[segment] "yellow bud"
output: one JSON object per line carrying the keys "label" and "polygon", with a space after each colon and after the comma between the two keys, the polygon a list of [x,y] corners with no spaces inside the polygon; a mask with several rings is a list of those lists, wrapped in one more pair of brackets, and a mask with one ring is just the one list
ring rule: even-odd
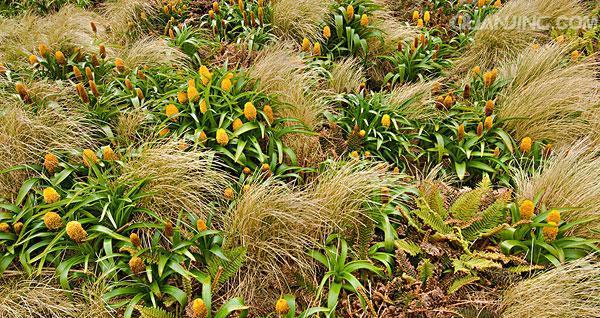
{"label": "yellow bud", "polygon": [[229,140],[229,138],[227,132],[226,133],[225,129],[219,128],[216,132],[216,142],[222,146],[226,146],[228,144]]}
{"label": "yellow bud", "polygon": [[246,102],[244,106],[244,110],[243,112],[246,119],[250,121],[255,120],[257,115],[257,111],[255,107],[252,102]]}
{"label": "yellow bud", "polygon": [[331,32],[330,27],[326,25],[323,29],[323,35],[326,40],[328,40],[331,36]]}

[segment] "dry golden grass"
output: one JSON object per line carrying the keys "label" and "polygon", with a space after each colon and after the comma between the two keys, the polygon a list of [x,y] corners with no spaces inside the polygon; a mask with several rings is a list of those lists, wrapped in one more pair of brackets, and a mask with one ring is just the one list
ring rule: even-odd
{"label": "dry golden grass", "polygon": [[232,294],[244,295],[244,300],[251,304],[260,303],[261,299],[256,296],[269,290],[276,294],[288,292],[291,277],[282,271],[287,267],[291,267],[300,272],[309,272],[313,270],[309,256],[305,253],[307,248],[314,247],[320,240],[314,234],[319,232],[326,222],[320,212],[320,207],[305,197],[303,192],[293,190],[289,185],[277,182],[273,178],[260,183],[251,184],[249,190],[240,195],[234,207],[224,214],[221,221],[226,245],[230,247],[241,246],[247,248],[247,260],[245,266],[238,274],[233,285]]}
{"label": "dry golden grass", "polygon": [[110,28],[110,36],[113,43],[123,43],[134,39],[142,35],[147,35],[147,29],[148,23],[145,19],[157,16],[162,8],[162,4],[160,0],[114,0],[102,2],[101,10],[104,17],[106,17],[107,24]]}
{"label": "dry golden grass", "polygon": [[579,1],[567,0],[550,1],[544,0],[515,0],[508,2],[496,13],[487,17],[475,34],[473,42],[457,63],[457,70],[468,70],[475,66],[479,66],[483,69],[488,69],[519,54],[536,40],[545,41],[547,36],[544,31],[529,27],[513,26],[517,23],[512,19],[535,18],[545,17],[550,24],[560,16],[581,16],[585,12]]}
{"label": "dry golden grass", "polygon": [[147,125],[149,117],[148,111],[140,108],[141,109],[132,109],[121,112],[113,128],[115,135],[121,144],[130,145],[140,142],[146,139],[143,135],[145,126]]}
{"label": "dry golden grass", "polygon": [[166,40],[159,38],[147,37],[143,37],[130,44],[117,52],[115,56],[123,59],[125,66],[130,69],[143,66],[153,67],[165,65],[167,66],[174,65],[182,66],[187,64],[188,58],[184,53],[169,45]]}
{"label": "dry golden grass", "polygon": [[383,32],[383,45],[378,39],[370,42],[369,44],[370,56],[384,55],[397,50],[398,43],[405,39],[412,39],[420,33],[419,29],[414,26],[410,26],[392,15],[394,14],[383,4],[381,0],[373,1],[379,5],[380,5],[380,10],[373,11],[373,16],[371,17],[372,25]]}
{"label": "dry golden grass", "polygon": [[354,58],[347,58],[333,64],[330,71],[330,75],[327,84],[327,89],[336,94],[349,93],[356,92],[361,83],[365,81],[364,71],[360,61]]}
{"label": "dry golden grass", "polygon": [[210,208],[211,203],[223,201],[223,192],[231,181],[229,175],[222,170],[222,165],[215,160],[212,153],[192,150],[185,151],[180,149],[177,140],[172,142],[148,144],[138,153],[132,154],[126,160],[120,177],[121,181],[130,181],[134,182],[144,179],[149,180],[143,191],[152,194],[144,200],[143,205],[150,208],[160,216],[172,220],[174,224],[179,212],[183,210],[205,219]]}
{"label": "dry golden grass", "polygon": [[[597,63],[590,59],[575,63],[565,63],[570,51],[569,46],[561,46],[553,44],[549,44],[538,49],[530,48],[502,67],[502,78],[507,81],[507,85],[503,91],[497,105],[497,117],[504,119],[503,126],[508,131],[518,140],[528,136],[536,140],[547,140],[558,145],[567,144],[582,136],[590,134],[590,121],[597,122],[599,114],[596,110],[600,88],[600,81],[597,77]],[[510,118],[517,118],[513,120],[506,120]]]}
{"label": "dry golden grass", "polygon": [[314,41],[322,38],[322,31],[319,26],[321,22],[325,19],[329,11],[330,6],[335,2],[331,0],[272,0],[273,19],[272,24],[275,34],[282,39],[293,39],[297,41],[301,41],[305,37]]}
{"label": "dry golden grass", "polygon": [[504,309],[502,318],[588,318],[597,317],[600,310],[600,266],[595,255],[560,266],[531,278],[518,283],[505,291],[502,303]]}
{"label": "dry golden grass", "polygon": [[429,81],[427,82],[412,83],[395,87],[386,97],[387,104],[392,108],[396,110],[411,120],[417,120],[422,121],[430,119],[439,114],[432,102],[432,90],[438,81]]}
{"label": "dry golden grass", "polygon": [[[570,146],[557,150],[543,167],[531,176],[524,170],[515,170],[514,175],[516,187],[516,193],[519,199],[531,199],[542,193],[541,202],[550,208],[573,207],[578,209],[571,212],[564,212],[565,220],[576,220],[600,216],[600,177],[600,158],[598,154],[600,150],[600,145],[594,145],[588,140],[582,140],[574,143]],[[593,234],[588,231],[600,228],[597,221],[576,229],[579,234],[598,237],[600,234]]]}
{"label": "dry golden grass", "polygon": [[97,25],[98,30],[97,37],[104,38],[107,32],[103,26],[103,18],[93,12],[84,10],[73,6],[68,5],[61,8],[58,12],[42,17],[30,14],[14,18],[0,20],[0,63],[6,63],[17,64],[22,66],[27,65],[27,52],[36,51],[39,44],[44,43],[48,45],[51,50],[61,50],[65,52],[70,52],[75,48],[81,48],[85,52],[96,52],[97,48],[94,42],[95,36],[90,26],[90,22],[94,21]]}
{"label": "dry golden grass", "polygon": [[[93,146],[93,137],[98,130],[79,112],[65,109],[54,103],[49,103],[45,105],[38,105],[37,111],[32,111],[30,106],[24,105],[17,98],[5,97],[0,100],[0,171],[16,165],[29,164],[39,164],[46,153],[52,151],[65,151],[75,148],[85,148]],[[15,195],[27,174],[22,172],[13,172],[0,175],[0,195],[9,198]]]}
{"label": "dry golden grass", "polygon": [[328,106],[320,96],[320,91],[313,89],[318,80],[318,73],[306,64],[293,48],[293,45],[287,42],[267,48],[259,53],[254,62],[248,71],[249,76],[258,82],[258,90],[270,94],[276,95],[280,103],[275,109],[279,116],[296,118],[313,130],[322,120],[322,115]]}

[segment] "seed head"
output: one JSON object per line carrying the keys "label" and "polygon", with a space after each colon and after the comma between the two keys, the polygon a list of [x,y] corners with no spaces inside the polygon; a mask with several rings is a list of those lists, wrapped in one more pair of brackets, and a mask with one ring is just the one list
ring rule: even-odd
{"label": "seed head", "polygon": [[165,236],[170,237],[172,237],[174,233],[174,231],[173,224],[169,221],[167,221],[164,226],[164,232]]}
{"label": "seed head", "polygon": [[521,219],[528,220],[530,220],[533,216],[535,212],[535,206],[533,202],[533,201],[527,199],[522,201],[519,207],[519,211]]}
{"label": "seed head", "polygon": [[227,132],[222,128],[218,128],[216,132],[216,142],[222,146],[226,146],[228,144],[229,140],[229,138]]}
{"label": "seed head", "polygon": [[95,152],[90,149],[84,149],[83,152],[82,159],[83,157],[83,162],[84,166],[88,167],[88,168],[92,166],[94,164],[98,162],[98,159],[96,154],[95,153]]}
{"label": "seed head", "polygon": [[87,233],[83,228],[81,224],[77,221],[70,221],[69,223],[68,221],[66,228],[66,232],[70,238],[74,241],[78,243],[81,243],[87,239]]}
{"label": "seed head", "polygon": [[50,204],[57,202],[60,200],[60,196],[57,191],[53,188],[52,187],[48,187],[43,190],[43,198],[45,203]]}
{"label": "seed head", "polygon": [[244,106],[244,110],[243,112],[246,119],[250,121],[255,120],[257,115],[257,111],[255,107],[252,102],[246,102]]}

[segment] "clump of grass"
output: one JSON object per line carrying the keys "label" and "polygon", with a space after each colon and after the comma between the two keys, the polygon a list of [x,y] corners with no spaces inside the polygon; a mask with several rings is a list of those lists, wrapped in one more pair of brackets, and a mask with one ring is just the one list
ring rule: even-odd
{"label": "clump of grass", "polygon": [[579,63],[564,63],[565,55],[569,50],[568,46],[561,46],[550,44],[538,49],[532,48],[526,50],[513,61],[504,65],[502,75],[508,82],[499,100],[496,114],[501,118],[506,119],[503,123],[504,128],[513,134],[517,140],[528,137],[540,140],[544,139],[556,144],[566,144],[580,137],[590,133],[589,118],[599,116],[595,110],[597,99],[597,93],[600,89],[600,81],[597,77],[597,63],[591,60],[586,60]]}
{"label": "clump of grass", "polygon": [[113,129],[116,137],[118,138],[121,143],[128,145],[134,144],[146,139],[142,135],[144,128],[149,120],[149,113],[145,110],[140,108],[136,109],[126,110],[119,115]]}
{"label": "clump of grass", "polygon": [[364,72],[359,60],[352,58],[348,58],[335,63],[334,63],[330,71],[330,75],[327,84],[327,89],[336,94],[349,93],[355,92],[364,80]]}
{"label": "clump of grass", "polygon": [[508,318],[534,318],[566,317],[589,318],[596,317],[600,311],[600,264],[594,255],[585,258],[565,264],[526,280],[519,282],[504,292],[502,303],[504,309],[501,317]]}
{"label": "clump of grass", "polygon": [[[37,109],[33,110],[15,98],[5,97],[0,102],[0,171],[17,165],[36,164],[40,162],[45,154],[52,151],[65,151],[75,148],[87,148],[93,146],[93,137],[98,130],[79,112],[65,110],[53,102],[46,105],[38,105]],[[29,175],[22,171],[15,171],[8,173],[0,174],[0,195],[9,198],[14,197],[22,182]]]}
{"label": "clump of grass", "polygon": [[422,82],[406,84],[395,88],[386,96],[386,102],[389,107],[401,113],[408,119],[422,121],[430,119],[439,114],[432,102],[432,90],[437,81],[429,81],[427,82]]}
{"label": "clump of grass", "polygon": [[[94,43],[96,38],[104,38],[106,34],[103,25],[104,19],[96,13],[69,5],[65,5],[58,12],[42,17],[32,14],[25,15],[0,21],[0,62],[24,66],[28,64],[23,52],[34,52],[40,43],[44,43],[53,50],[60,50],[64,52],[69,52],[76,48],[81,48],[83,52],[97,52],[97,47]],[[90,26],[91,21],[97,25],[97,34],[93,32]]]}
{"label": "clump of grass", "polygon": [[292,267],[300,272],[313,270],[309,256],[305,252],[307,248],[315,246],[320,240],[315,235],[326,222],[319,212],[320,208],[304,196],[302,192],[293,190],[289,185],[269,179],[263,182],[251,185],[244,193],[239,195],[234,207],[225,213],[222,218],[222,228],[227,246],[233,247],[242,246],[247,249],[247,260],[244,269],[240,271],[233,284],[234,289],[231,293],[243,295],[245,300],[252,304],[260,300],[259,294],[266,292],[284,293],[288,291],[290,278],[282,269],[286,267]]}
{"label": "clump of grass", "polygon": [[382,55],[387,54],[397,49],[399,43],[404,39],[413,38],[419,34],[419,30],[414,26],[410,26],[396,18],[390,10],[384,5],[380,3],[382,1],[373,1],[379,5],[380,5],[380,9],[374,11],[372,16],[373,26],[381,30],[383,34],[383,44],[377,39],[369,43],[370,56]]}
{"label": "clump of grass", "polygon": [[305,37],[310,39],[317,40],[322,38],[321,30],[319,25],[326,17],[333,2],[332,0],[277,0],[272,3],[273,16],[272,23],[274,33],[281,38],[290,38],[299,41]]}
{"label": "clump of grass", "polygon": [[474,35],[473,43],[467,49],[457,64],[458,69],[467,70],[479,65],[482,69],[490,69],[494,66],[519,54],[536,40],[544,41],[548,38],[544,31],[533,27],[524,26],[513,27],[516,23],[513,19],[517,18],[521,19],[525,18],[532,19],[542,18],[549,23],[562,16],[570,17],[584,15],[584,10],[579,1],[563,0],[556,1],[536,0],[517,0],[508,2],[497,12],[487,17]]}
{"label": "clump of grass", "polygon": [[127,42],[147,33],[146,30],[149,26],[149,18],[158,16],[162,7],[161,0],[116,0],[103,3],[101,8],[102,14],[106,17],[108,26],[110,26],[110,35],[112,42],[119,43]]}
{"label": "clump of grass", "polygon": [[117,53],[118,57],[122,59],[127,68],[133,68],[143,66],[154,67],[166,65],[166,66],[177,65],[186,65],[188,61],[187,56],[182,52],[168,44],[166,40],[158,38],[148,37],[144,37],[137,40]]}
{"label": "clump of grass", "polygon": [[[598,157],[600,146],[593,143],[588,139],[575,142],[570,146],[559,149],[550,157],[544,166],[531,175],[526,169],[515,169],[514,174],[517,196],[521,199],[530,199],[542,193],[541,202],[550,208],[573,207],[577,210],[564,213],[565,219],[570,221],[586,219],[592,217],[598,217],[600,210],[600,185],[597,181],[600,177],[600,157]],[[600,229],[596,221],[575,229],[580,235],[599,237],[599,232],[595,234],[591,231]]]}
{"label": "clump of grass", "polygon": [[207,152],[181,150],[177,141],[149,144],[145,145],[141,151],[130,155],[125,162],[120,179],[127,182],[135,182],[141,180],[147,180],[144,191],[151,194],[143,200],[143,205],[155,212],[161,217],[175,222],[180,211],[186,211],[204,219],[207,217],[213,202],[219,202],[223,200],[222,195],[224,190],[231,181],[230,177],[223,169],[222,165],[214,158],[214,154]]}

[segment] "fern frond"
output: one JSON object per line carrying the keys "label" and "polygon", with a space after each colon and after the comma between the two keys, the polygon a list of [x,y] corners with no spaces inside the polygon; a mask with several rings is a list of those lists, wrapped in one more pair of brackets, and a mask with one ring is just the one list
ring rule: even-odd
{"label": "fern frond", "polygon": [[511,267],[507,268],[507,269],[510,273],[519,274],[532,271],[544,269],[545,267],[541,265],[518,265]]}
{"label": "fern frond", "polygon": [[225,282],[235,275],[242,266],[246,259],[246,249],[243,247],[237,247],[232,249],[224,251],[225,256],[230,260],[226,261],[219,258],[215,258],[209,259],[208,264],[208,271],[212,279],[215,279],[219,271],[219,267],[224,268],[220,274],[218,282],[221,284]]}
{"label": "fern frond", "polygon": [[354,248],[356,252],[360,259],[367,259],[370,245],[375,229],[375,223],[369,218],[365,218],[358,226],[358,232],[356,238],[356,242]]}
{"label": "fern frond", "polygon": [[454,280],[451,285],[448,289],[448,294],[452,294],[459,290],[461,288],[465,286],[473,283],[479,280],[479,277],[471,275],[466,275],[468,276],[461,277]]}
{"label": "fern frond", "polygon": [[424,259],[418,268],[419,272],[419,276],[420,278],[422,283],[425,284],[429,278],[433,276],[433,272],[434,268],[433,264],[428,260],[430,259]]}
{"label": "fern frond", "polygon": [[452,229],[449,225],[445,223],[441,216],[434,212],[429,206],[422,198],[417,198],[417,204],[420,208],[413,211],[414,214],[422,220],[424,224],[429,226],[435,231],[441,234],[448,234],[452,233]]}
{"label": "fern frond", "polygon": [[430,208],[443,219],[446,219],[448,216],[448,211],[444,205],[444,200],[441,191],[439,190],[439,186],[433,186],[433,185],[426,190],[422,192],[422,196],[426,201]]}
{"label": "fern frond", "polygon": [[479,238],[483,234],[493,230],[497,227],[505,222],[505,217],[506,203],[502,200],[498,200],[491,205],[482,212],[478,221],[474,222],[464,229],[462,231],[464,238],[469,241],[474,241]]}
{"label": "fern frond", "polygon": [[193,296],[192,283],[191,278],[187,277],[182,277],[182,283],[184,288],[183,289],[189,299]]}
{"label": "fern frond", "polygon": [[401,250],[407,253],[412,256],[415,256],[421,253],[421,249],[420,246],[413,242],[409,240],[405,239],[400,239],[395,241],[395,244],[396,248]]}
{"label": "fern frond", "polygon": [[497,252],[492,252],[478,251],[473,253],[474,256],[479,257],[485,259],[496,261],[500,261],[505,264],[506,264],[511,261],[510,260],[505,254]]}
{"label": "fern frond", "polygon": [[458,272],[464,272],[469,274],[472,270],[479,271],[494,268],[498,269],[503,267],[501,264],[491,260],[469,255],[464,254],[458,259],[454,259],[453,264],[455,273]]}
{"label": "fern frond", "polygon": [[140,318],[175,318],[175,314],[169,313],[163,309],[155,307],[136,306],[135,308],[137,309],[140,314]]}
{"label": "fern frond", "polygon": [[456,201],[452,204],[449,210],[453,218],[463,221],[468,221],[476,215],[480,210],[481,206],[482,196],[488,193],[490,190],[489,184],[482,181],[479,187],[463,194],[458,197]]}

